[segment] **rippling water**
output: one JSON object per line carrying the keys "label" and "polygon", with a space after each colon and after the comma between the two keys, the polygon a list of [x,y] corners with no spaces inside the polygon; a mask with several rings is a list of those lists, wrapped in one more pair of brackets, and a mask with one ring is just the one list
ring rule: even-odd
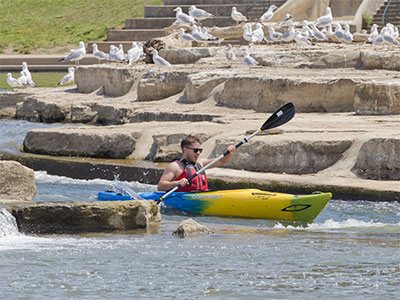
{"label": "rippling water", "polygon": [[[197,299],[201,298],[226,299],[398,299],[400,288],[400,203],[331,200],[312,225],[305,228],[273,221],[194,216],[194,219],[216,232],[211,235],[182,239],[172,236],[172,232],[187,215],[164,215],[161,227],[153,232],[141,230],[131,232],[77,235],[28,236],[18,233],[11,217],[3,210],[0,214],[0,293],[3,299],[41,299],[45,298],[68,299],[160,299]],[[95,201],[97,192],[111,187],[113,182],[105,180],[81,180],[49,175],[44,172],[35,172],[38,193],[33,201]],[[155,186],[132,182],[126,184],[136,191],[155,191]]]}

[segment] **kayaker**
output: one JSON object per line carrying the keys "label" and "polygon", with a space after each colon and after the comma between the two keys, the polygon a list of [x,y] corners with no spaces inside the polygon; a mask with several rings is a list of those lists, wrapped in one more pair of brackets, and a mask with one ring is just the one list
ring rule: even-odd
{"label": "kayaker", "polygon": [[[191,183],[189,183],[188,178],[209,163],[215,159],[199,158],[202,151],[200,140],[196,137],[188,134],[181,142],[182,155],[181,158],[174,161],[169,164],[164,171],[159,181],[158,186],[158,191],[167,191],[178,185],[182,186],[176,191],[179,192],[204,191],[208,189],[207,178],[203,172],[192,179]],[[236,149],[236,145],[231,145],[226,148],[230,153],[218,161],[209,168],[220,166],[228,162],[233,153]]]}

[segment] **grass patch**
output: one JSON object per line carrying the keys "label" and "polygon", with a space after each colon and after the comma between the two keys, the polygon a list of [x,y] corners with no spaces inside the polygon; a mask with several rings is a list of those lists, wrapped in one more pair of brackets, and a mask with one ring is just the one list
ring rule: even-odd
{"label": "grass patch", "polygon": [[[34,81],[38,88],[39,87],[53,87],[57,86],[57,83],[68,73],[66,72],[31,72],[33,81]],[[6,80],[7,76],[7,73],[0,73],[0,90],[5,89],[11,89],[11,87],[7,84]],[[11,72],[14,78],[18,78],[21,74],[18,72]],[[64,86],[72,85],[76,85],[74,83],[70,83],[65,85]],[[19,89],[25,89],[22,87],[20,88],[16,88]]]}
{"label": "grass patch", "polygon": [[[11,50],[18,53],[28,54],[35,50],[39,49],[44,53],[54,53],[54,49],[75,45],[80,41],[94,41],[105,40],[107,30],[115,28],[124,28],[126,18],[143,17],[145,5],[162,5],[162,0],[56,0],[0,0],[0,53]],[[60,49],[63,53],[66,49]]]}

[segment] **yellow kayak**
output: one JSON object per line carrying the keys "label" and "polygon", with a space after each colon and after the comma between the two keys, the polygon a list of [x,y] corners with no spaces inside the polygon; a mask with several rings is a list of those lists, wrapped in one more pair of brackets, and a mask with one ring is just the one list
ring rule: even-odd
{"label": "yellow kayak", "polygon": [[[200,214],[213,216],[234,217],[299,221],[312,222],[318,215],[332,197],[331,193],[318,193],[307,195],[296,195],[264,191],[257,189],[240,189],[236,190],[225,190],[201,192],[192,192],[188,193],[176,192],[169,195],[164,201],[165,205],[184,212],[195,214]],[[166,193],[161,192],[146,192],[139,195],[144,199],[153,200],[157,200]],[[129,198],[122,199],[121,197],[128,197],[124,194],[119,197],[111,192],[108,198],[105,191],[102,196],[99,195],[99,200],[129,200]]]}

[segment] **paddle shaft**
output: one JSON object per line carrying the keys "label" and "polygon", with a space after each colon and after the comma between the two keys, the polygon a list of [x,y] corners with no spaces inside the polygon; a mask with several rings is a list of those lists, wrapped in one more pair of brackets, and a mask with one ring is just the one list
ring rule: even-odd
{"label": "paddle shaft", "polygon": [[[189,183],[194,177],[195,177],[210,167],[223,158],[230,153],[227,149],[225,152],[206,165],[188,178]],[[249,140],[260,132],[261,132],[261,128],[245,138],[240,142],[235,145],[236,149],[245,143],[249,141]],[[177,185],[169,191],[157,201],[157,205],[158,204],[171,194],[183,186]]]}

